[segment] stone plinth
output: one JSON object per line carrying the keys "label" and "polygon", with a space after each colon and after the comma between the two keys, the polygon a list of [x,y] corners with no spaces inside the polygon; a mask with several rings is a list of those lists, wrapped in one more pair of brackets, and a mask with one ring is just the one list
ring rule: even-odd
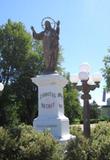
{"label": "stone plinth", "polygon": [[50,74],[48,75],[40,75],[36,77],[32,78],[32,82],[38,86],[38,117],[34,119],[33,123],[33,127],[37,130],[40,131],[49,130],[55,138],[59,140],[60,141],[65,141],[71,139],[69,138],[74,138],[70,135],[69,130],[69,122],[68,118],[64,115],[64,106],[63,91],[63,87],[67,84],[67,80],[63,77],[61,75],[55,74]]}

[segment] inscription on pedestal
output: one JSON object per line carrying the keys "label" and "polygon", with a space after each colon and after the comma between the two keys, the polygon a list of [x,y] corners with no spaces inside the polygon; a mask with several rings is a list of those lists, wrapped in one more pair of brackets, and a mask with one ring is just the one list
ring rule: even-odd
{"label": "inscription on pedestal", "polygon": [[49,104],[41,103],[41,107],[45,109],[50,109],[54,107],[55,103],[54,102]]}
{"label": "inscription on pedestal", "polygon": [[45,92],[41,94],[40,95],[40,99],[47,97],[51,97],[56,98],[56,93],[52,92]]}
{"label": "inscription on pedestal", "polygon": [[62,93],[58,92],[59,93],[51,92],[43,92],[45,93],[41,93],[40,96],[40,100],[41,108],[46,109],[51,109],[55,107],[55,104],[56,100],[57,100],[59,104],[58,103],[59,108],[62,108],[63,106],[63,104],[61,104],[63,97]]}

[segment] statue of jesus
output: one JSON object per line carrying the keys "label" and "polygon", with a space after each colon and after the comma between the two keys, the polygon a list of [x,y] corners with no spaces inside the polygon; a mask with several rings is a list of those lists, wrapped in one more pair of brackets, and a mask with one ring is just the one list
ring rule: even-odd
{"label": "statue of jesus", "polygon": [[59,26],[60,22],[58,20],[57,24],[55,21],[56,25],[56,27],[52,27],[50,21],[48,20],[46,20],[44,24],[44,31],[43,31],[39,33],[36,32],[33,26],[31,27],[33,34],[33,38],[37,40],[42,40],[43,42],[44,59],[45,67],[45,72],[47,73],[51,73],[55,72],[57,64],[58,57],[59,47],[59,29],[60,31]]}

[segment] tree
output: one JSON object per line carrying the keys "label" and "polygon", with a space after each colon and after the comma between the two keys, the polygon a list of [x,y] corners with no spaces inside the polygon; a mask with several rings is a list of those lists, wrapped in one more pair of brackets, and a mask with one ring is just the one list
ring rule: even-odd
{"label": "tree", "polygon": [[74,88],[72,84],[69,79],[69,74],[66,75],[66,76],[68,80],[69,81],[64,90],[64,102],[65,110],[65,114],[69,119],[71,124],[72,123],[76,120],[74,119],[81,119],[82,113],[82,109],[80,105],[80,103],[78,97],[78,92]]}
{"label": "tree", "polygon": [[99,108],[98,110],[99,105],[94,101],[90,104],[90,119],[96,119],[97,120],[99,116]]}
{"label": "tree", "polygon": [[[105,80],[106,84],[106,88],[109,92],[110,90],[110,55],[109,54],[107,55],[103,58],[104,67],[102,68],[103,76]],[[110,53],[110,50],[108,50],[109,51]]]}
{"label": "tree", "polygon": [[[32,123],[33,115],[35,115],[35,109],[34,109],[37,104],[37,87],[32,83],[31,78],[38,74],[38,73],[42,71],[43,66],[43,62],[42,57],[39,53],[41,49],[40,45],[35,42],[32,41],[32,37],[31,36],[26,30],[24,26],[21,22],[13,22],[9,19],[8,22],[0,27],[0,69],[2,80],[5,86],[4,91],[2,97],[0,97],[2,99],[1,102],[0,111],[1,109],[4,116],[3,118],[1,113],[1,117],[0,117],[3,121],[0,120],[1,125],[4,123],[9,123],[9,117],[7,121],[7,116],[5,115],[9,114],[9,109],[7,111],[7,108],[11,109],[12,103],[15,107],[16,105],[14,104],[19,104],[19,109],[18,109],[20,116],[20,121],[24,121],[27,123]],[[35,43],[38,47],[38,53],[35,48],[35,47]]]}

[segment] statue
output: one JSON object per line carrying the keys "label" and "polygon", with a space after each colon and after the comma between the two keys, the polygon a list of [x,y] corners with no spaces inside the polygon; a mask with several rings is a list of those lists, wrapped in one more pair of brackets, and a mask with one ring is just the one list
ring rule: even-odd
{"label": "statue", "polygon": [[[33,38],[37,40],[42,40],[43,42],[44,59],[45,67],[45,73],[51,73],[55,72],[56,67],[57,63],[58,56],[59,46],[59,41],[58,43],[59,37],[59,29],[60,31],[59,26],[60,22],[58,20],[57,24],[52,18],[48,17],[47,17],[42,20],[42,26],[44,29],[45,30],[39,33],[36,32],[33,26],[32,25],[31,29],[33,33]],[[52,21],[54,26],[52,28],[52,23],[49,21]]]}

